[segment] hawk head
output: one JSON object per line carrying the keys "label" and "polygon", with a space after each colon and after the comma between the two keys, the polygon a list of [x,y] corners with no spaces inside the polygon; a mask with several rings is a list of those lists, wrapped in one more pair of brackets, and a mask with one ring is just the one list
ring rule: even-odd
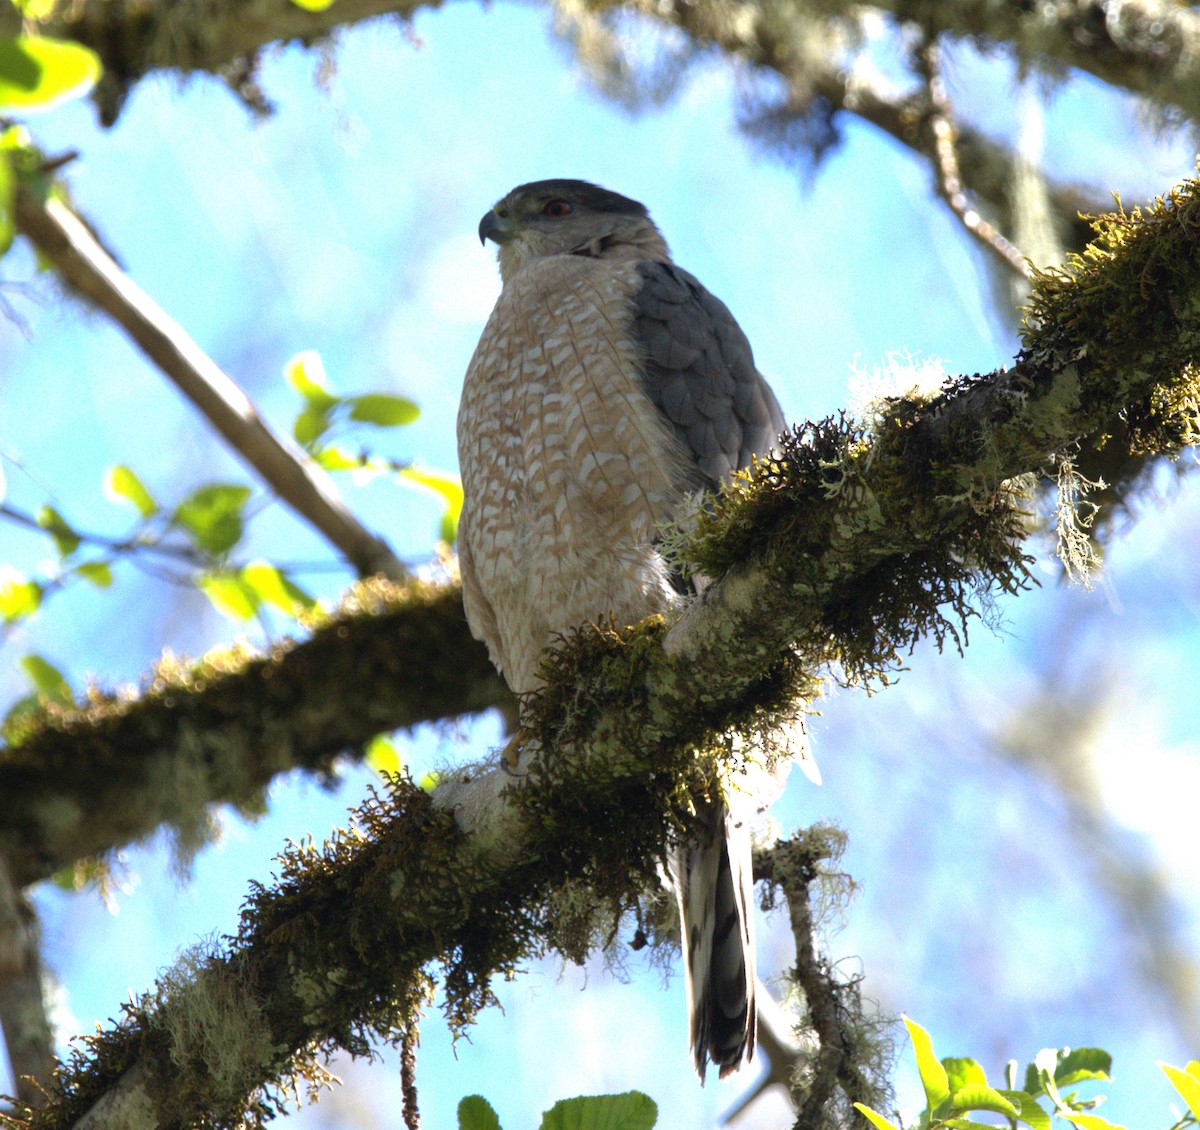
{"label": "hawk head", "polygon": [[491,239],[499,246],[498,258],[504,282],[533,259],[559,255],[580,255],[609,259],[669,261],[669,253],[662,237],[643,204],[585,181],[569,179],[552,179],[523,184],[513,189],[482,217],[478,229],[481,242]]}

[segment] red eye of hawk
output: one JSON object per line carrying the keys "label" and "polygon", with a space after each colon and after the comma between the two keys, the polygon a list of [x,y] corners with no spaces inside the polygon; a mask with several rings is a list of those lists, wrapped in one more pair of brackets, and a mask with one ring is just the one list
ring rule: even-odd
{"label": "red eye of hawk", "polygon": [[573,211],[573,207],[568,201],[557,199],[547,203],[542,210],[544,215],[551,218],[561,218],[567,216]]}

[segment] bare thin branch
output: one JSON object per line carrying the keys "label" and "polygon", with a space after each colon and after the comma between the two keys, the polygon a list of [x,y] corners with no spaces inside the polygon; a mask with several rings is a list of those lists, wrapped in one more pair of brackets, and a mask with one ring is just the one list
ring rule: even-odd
{"label": "bare thin branch", "polygon": [[397,579],[407,572],[383,539],[365,529],[346,508],[328,474],[288,438],[275,435],[243,391],[200,348],[189,335],[122,271],[80,218],[58,199],[43,199],[24,186],[16,194],[16,220],[20,229],[52,264],[71,289],[106,312],[198,409],[232,448],[261,476],[279,498],[320,532],[362,577],[381,572]]}
{"label": "bare thin branch", "polygon": [[934,143],[934,161],[939,193],[968,233],[1016,274],[1028,281],[1032,276],[1030,265],[1017,247],[971,205],[965,193],[958,157],[956,133],[952,109],[941,69],[941,48],[936,42],[929,42],[921,52],[927,94],[929,101],[929,121]]}

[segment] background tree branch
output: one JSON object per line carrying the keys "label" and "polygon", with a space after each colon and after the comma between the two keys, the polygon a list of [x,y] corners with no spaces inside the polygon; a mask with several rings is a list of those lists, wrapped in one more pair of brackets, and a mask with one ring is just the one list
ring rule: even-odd
{"label": "background tree branch", "polygon": [[365,529],[344,505],[330,476],[291,440],[274,434],[244,392],[199,347],[186,332],[122,271],[85,224],[60,200],[23,183],[15,194],[15,217],[18,226],[75,294],[96,305],[115,321],[206,418],[233,450],[263,478],[274,493],[332,543],[361,577],[381,573],[400,579],[407,572],[383,539]]}

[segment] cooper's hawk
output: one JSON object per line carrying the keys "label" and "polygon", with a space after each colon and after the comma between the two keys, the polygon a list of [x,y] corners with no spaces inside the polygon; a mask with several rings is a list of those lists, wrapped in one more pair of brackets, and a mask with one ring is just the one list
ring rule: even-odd
{"label": "cooper's hawk", "polygon": [[[515,692],[535,690],[539,657],[555,635],[611,616],[623,626],[678,605],[688,590],[655,549],[660,530],[699,489],[709,489],[768,448],[785,426],[779,404],[755,367],[749,342],[724,304],[671,260],[666,244],[643,204],[585,182],[562,179],[525,184],[512,190],[479,222],[479,235],[497,242],[503,288],[467,371],[458,419],[458,448],[465,495],[459,530],[459,555],[467,620]],[[706,832],[676,850],[671,869],[680,905],[691,1046],[701,1079],[709,1058],[726,1076],[754,1052],[755,1030],[751,863],[748,833],[718,802],[703,814]]]}

